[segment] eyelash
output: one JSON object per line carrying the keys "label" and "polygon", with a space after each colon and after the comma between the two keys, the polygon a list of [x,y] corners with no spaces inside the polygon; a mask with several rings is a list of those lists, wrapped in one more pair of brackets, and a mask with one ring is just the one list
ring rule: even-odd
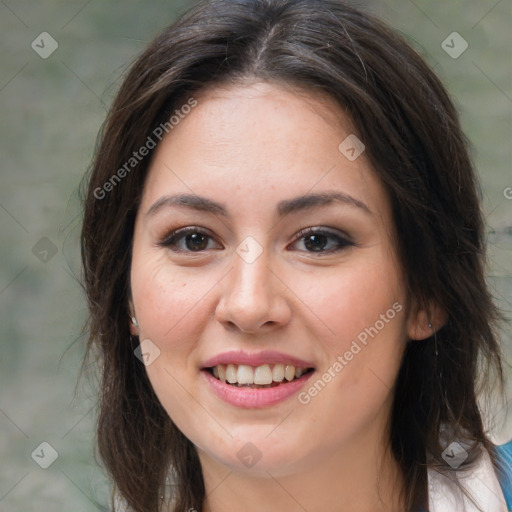
{"label": "eyelash", "polygon": [[[315,235],[320,235],[335,239],[337,240],[338,247],[334,249],[318,251],[304,251],[317,256],[334,253],[355,245],[353,242],[346,238],[323,228],[305,228],[298,233],[294,243],[302,240],[308,236]],[[207,232],[200,228],[190,226],[173,231],[161,241],[158,245],[162,247],[168,248],[177,253],[201,253],[209,249],[205,249],[197,251],[177,249],[177,242],[183,239],[187,234],[199,234],[207,237],[211,239],[212,237]]]}

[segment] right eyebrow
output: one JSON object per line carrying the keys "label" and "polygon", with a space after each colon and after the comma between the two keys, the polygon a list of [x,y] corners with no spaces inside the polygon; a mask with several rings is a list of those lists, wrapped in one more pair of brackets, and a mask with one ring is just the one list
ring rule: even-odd
{"label": "right eyebrow", "polygon": [[146,216],[152,216],[165,207],[179,206],[191,209],[215,214],[227,217],[229,216],[225,206],[210,199],[201,196],[190,194],[178,194],[180,195],[164,196],[159,199],[150,207],[146,213]]}

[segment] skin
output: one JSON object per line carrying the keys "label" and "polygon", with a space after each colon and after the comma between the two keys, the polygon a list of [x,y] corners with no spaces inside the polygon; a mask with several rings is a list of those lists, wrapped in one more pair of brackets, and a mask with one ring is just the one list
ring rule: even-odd
{"label": "skin", "polygon": [[[135,226],[131,275],[132,306],[139,327],[131,326],[132,333],[155,344],[161,353],[146,369],[157,396],[176,425],[197,446],[206,486],[205,511],[322,511],[334,509],[352,512],[404,510],[397,496],[404,480],[386,446],[393,388],[406,342],[431,335],[424,311],[409,316],[408,298],[391,238],[392,224],[389,199],[363,154],[351,162],[337,148],[354,131],[346,114],[330,99],[315,93],[298,93],[281,84],[257,83],[210,88],[195,97],[199,103],[161,142],[150,165]],[[351,345],[359,333],[374,324],[396,302],[404,307],[308,404],[300,404],[295,395],[278,404],[258,409],[244,409],[225,403],[212,392],[200,371],[204,360],[223,352],[240,349],[251,353],[271,348],[313,362],[317,374],[309,382],[317,380]],[[333,203],[277,217],[277,202],[311,193],[334,191],[349,195],[366,205],[369,211],[346,203]],[[196,194],[224,204],[230,217],[166,205],[151,215],[147,212],[160,197],[179,193]],[[174,248],[159,244],[173,231],[190,225],[208,232],[206,248],[198,251],[182,237]],[[321,253],[312,251],[309,237],[298,236],[299,230],[310,227],[326,228],[353,243],[333,252],[339,245],[335,236],[323,240],[328,244]],[[246,263],[235,250],[248,235],[254,238],[264,251],[253,263]],[[262,458],[249,468],[236,455],[250,441]]]}

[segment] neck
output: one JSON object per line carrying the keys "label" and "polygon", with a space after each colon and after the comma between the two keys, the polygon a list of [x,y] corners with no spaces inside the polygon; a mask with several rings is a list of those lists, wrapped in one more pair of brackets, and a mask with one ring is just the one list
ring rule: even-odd
{"label": "neck", "polygon": [[400,492],[403,487],[403,477],[400,469],[389,450],[384,449],[385,443],[377,445],[371,450],[364,444],[366,435],[360,438],[336,451],[330,451],[329,456],[307,464],[307,470],[292,472],[282,475],[270,470],[261,472],[257,476],[232,470],[207,457],[204,453],[200,455],[205,485],[205,499],[202,512],[254,512],[264,510],[272,511],[283,510],[294,512],[323,512],[332,508],[334,502],[338,511],[348,512],[401,512],[406,510],[401,502]]}

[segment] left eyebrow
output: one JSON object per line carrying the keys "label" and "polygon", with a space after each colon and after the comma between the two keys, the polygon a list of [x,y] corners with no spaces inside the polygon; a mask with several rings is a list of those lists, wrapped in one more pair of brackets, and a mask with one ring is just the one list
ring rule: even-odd
{"label": "left eyebrow", "polygon": [[302,210],[320,206],[325,206],[333,203],[338,202],[361,209],[368,214],[373,215],[373,214],[366,204],[359,200],[347,194],[338,192],[323,192],[325,193],[311,194],[297,197],[297,198],[286,200],[279,202],[277,209],[280,217]]}
{"label": "left eyebrow", "polygon": [[[368,214],[374,215],[365,203],[347,194],[338,192],[325,192],[323,193],[311,194],[280,201],[277,206],[277,213],[279,217],[283,217],[299,211],[321,206],[325,206],[337,202],[357,208]],[[164,207],[169,207],[176,206],[223,216],[227,218],[229,214],[226,206],[222,204],[205,197],[191,194],[181,194],[170,196],[164,196],[157,200],[147,211],[146,216],[153,216]]]}

